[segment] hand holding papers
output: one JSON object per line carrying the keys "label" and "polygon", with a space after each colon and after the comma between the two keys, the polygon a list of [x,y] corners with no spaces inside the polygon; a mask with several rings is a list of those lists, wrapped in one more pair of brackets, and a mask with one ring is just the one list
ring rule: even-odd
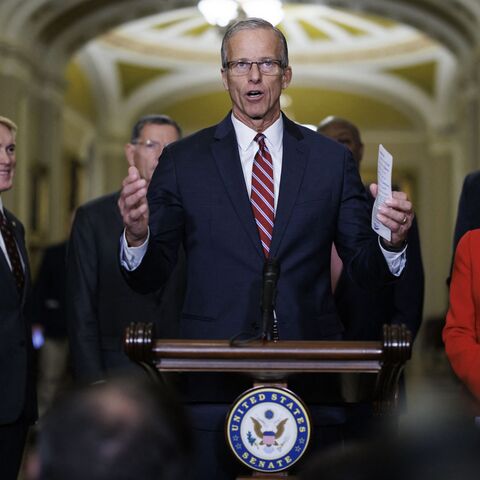
{"label": "hand holding papers", "polygon": [[379,207],[392,197],[392,189],[391,184],[393,160],[392,156],[381,144],[379,145],[377,175],[378,189],[372,213],[372,227],[376,233],[388,241],[391,241],[391,230],[385,225],[381,223],[377,217]]}
{"label": "hand holding papers", "polygon": [[403,248],[406,242],[408,233],[414,216],[412,204],[404,192],[392,191],[391,184],[393,157],[382,145],[379,146],[378,169],[378,185],[374,184],[371,185],[371,192],[376,199],[372,213],[372,227],[383,239],[386,246],[394,249]]}

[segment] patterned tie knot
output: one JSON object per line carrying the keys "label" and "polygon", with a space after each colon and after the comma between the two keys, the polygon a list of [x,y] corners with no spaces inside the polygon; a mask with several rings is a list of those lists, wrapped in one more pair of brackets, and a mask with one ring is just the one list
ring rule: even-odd
{"label": "patterned tie knot", "polygon": [[261,150],[262,149],[267,149],[268,151],[268,148],[265,143],[265,135],[262,133],[257,133],[257,134],[254,139],[254,141],[258,143]]}

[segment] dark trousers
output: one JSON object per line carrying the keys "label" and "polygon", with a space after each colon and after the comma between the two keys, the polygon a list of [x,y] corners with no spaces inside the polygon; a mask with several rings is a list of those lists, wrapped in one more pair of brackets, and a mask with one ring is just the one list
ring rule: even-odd
{"label": "dark trousers", "polygon": [[18,473],[20,468],[26,439],[29,427],[28,423],[23,418],[14,423],[6,425],[0,425],[0,479],[5,480],[17,480]]}

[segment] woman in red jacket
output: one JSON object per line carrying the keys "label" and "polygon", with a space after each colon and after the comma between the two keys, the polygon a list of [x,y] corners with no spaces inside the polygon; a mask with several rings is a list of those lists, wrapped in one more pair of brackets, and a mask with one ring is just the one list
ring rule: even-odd
{"label": "woman in red jacket", "polygon": [[457,375],[477,399],[480,401],[480,228],[467,232],[461,239],[456,250],[450,289],[450,303],[443,334],[447,355],[454,370]]}

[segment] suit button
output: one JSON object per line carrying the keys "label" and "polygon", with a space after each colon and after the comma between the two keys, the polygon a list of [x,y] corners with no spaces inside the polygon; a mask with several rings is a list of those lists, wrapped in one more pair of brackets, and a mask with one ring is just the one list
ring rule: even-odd
{"label": "suit button", "polygon": [[22,340],[19,342],[19,346],[21,347],[25,347],[26,343],[24,340]]}

